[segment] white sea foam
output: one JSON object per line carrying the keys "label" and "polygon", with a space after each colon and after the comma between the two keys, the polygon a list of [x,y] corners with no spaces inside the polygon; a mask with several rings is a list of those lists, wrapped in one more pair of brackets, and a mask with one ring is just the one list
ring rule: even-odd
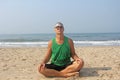
{"label": "white sea foam", "polygon": [[[47,47],[48,43],[49,42],[42,41],[44,42],[0,42],[0,47],[33,47],[38,46],[43,47]],[[117,41],[74,41],[75,46],[120,46],[120,40],[115,40]]]}
{"label": "white sea foam", "polygon": [[115,40],[117,41],[74,41],[75,45],[86,46],[120,46],[120,40]]}
{"label": "white sea foam", "polygon": [[0,42],[0,47],[32,47],[37,46],[46,47],[48,43],[49,42]]}

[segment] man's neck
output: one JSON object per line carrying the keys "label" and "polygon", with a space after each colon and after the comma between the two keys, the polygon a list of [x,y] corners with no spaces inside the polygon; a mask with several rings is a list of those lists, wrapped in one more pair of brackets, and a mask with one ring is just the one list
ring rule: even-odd
{"label": "man's neck", "polygon": [[64,35],[62,34],[58,35],[56,35],[56,40],[60,40],[58,41],[63,40],[64,40]]}

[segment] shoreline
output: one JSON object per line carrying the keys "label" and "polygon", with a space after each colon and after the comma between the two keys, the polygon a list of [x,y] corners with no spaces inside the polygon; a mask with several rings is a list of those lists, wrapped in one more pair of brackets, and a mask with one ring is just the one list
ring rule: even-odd
{"label": "shoreline", "polygon": [[[120,47],[120,45],[74,45],[75,48],[79,48],[80,46],[80,48],[85,47]],[[0,48],[47,48],[47,46],[0,46]]]}
{"label": "shoreline", "polygon": [[[0,42],[0,47],[47,47],[48,43],[48,41],[32,41],[34,42],[30,41],[22,41],[24,42],[20,41],[16,41],[15,43],[15,41],[9,42],[4,41]],[[96,41],[92,40],[94,41],[90,40],[87,41],[83,40],[84,41],[77,40],[79,41],[75,40],[77,41],[73,41],[75,46],[120,46],[120,40],[109,40],[102,41],[100,40],[98,41],[94,40]]]}
{"label": "shoreline", "polygon": [[83,68],[80,72],[80,77],[61,78],[57,78],[55,77],[51,78],[47,78],[38,73],[37,69],[38,67],[38,66],[44,57],[47,49],[47,47],[11,47],[7,47],[2,48],[0,47],[0,67],[0,80],[119,80],[120,78],[120,46],[81,46],[79,47],[75,46],[75,50],[79,57],[83,59],[85,63],[84,67]]}

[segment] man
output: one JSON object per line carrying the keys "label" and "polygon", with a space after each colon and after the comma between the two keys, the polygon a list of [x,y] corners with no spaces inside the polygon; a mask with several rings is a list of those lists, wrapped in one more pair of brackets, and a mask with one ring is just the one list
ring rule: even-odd
{"label": "man", "polygon": [[[72,39],[68,38],[69,37],[64,36],[64,27],[62,23],[60,22],[56,23],[56,24],[54,28],[55,34],[56,32],[56,37],[49,41],[48,44],[48,48],[44,59],[40,65],[38,69],[40,73],[44,75],[44,76],[51,77],[49,76],[64,77],[68,77],[73,76],[79,73],[80,69],[82,68],[84,64],[83,60],[79,58],[75,52],[73,40],[72,42]],[[46,63],[50,60],[51,57],[51,63],[49,64]],[[71,56],[74,61],[72,61],[70,60]]]}

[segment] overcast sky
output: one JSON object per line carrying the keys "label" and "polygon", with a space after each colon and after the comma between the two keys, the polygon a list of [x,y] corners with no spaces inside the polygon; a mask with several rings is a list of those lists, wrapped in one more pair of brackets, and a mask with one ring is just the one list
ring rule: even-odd
{"label": "overcast sky", "polygon": [[13,34],[36,33],[53,33],[53,27],[55,23],[60,21],[61,22],[64,24],[66,33],[87,33],[106,32],[120,32],[120,0],[0,0],[0,34]]}

